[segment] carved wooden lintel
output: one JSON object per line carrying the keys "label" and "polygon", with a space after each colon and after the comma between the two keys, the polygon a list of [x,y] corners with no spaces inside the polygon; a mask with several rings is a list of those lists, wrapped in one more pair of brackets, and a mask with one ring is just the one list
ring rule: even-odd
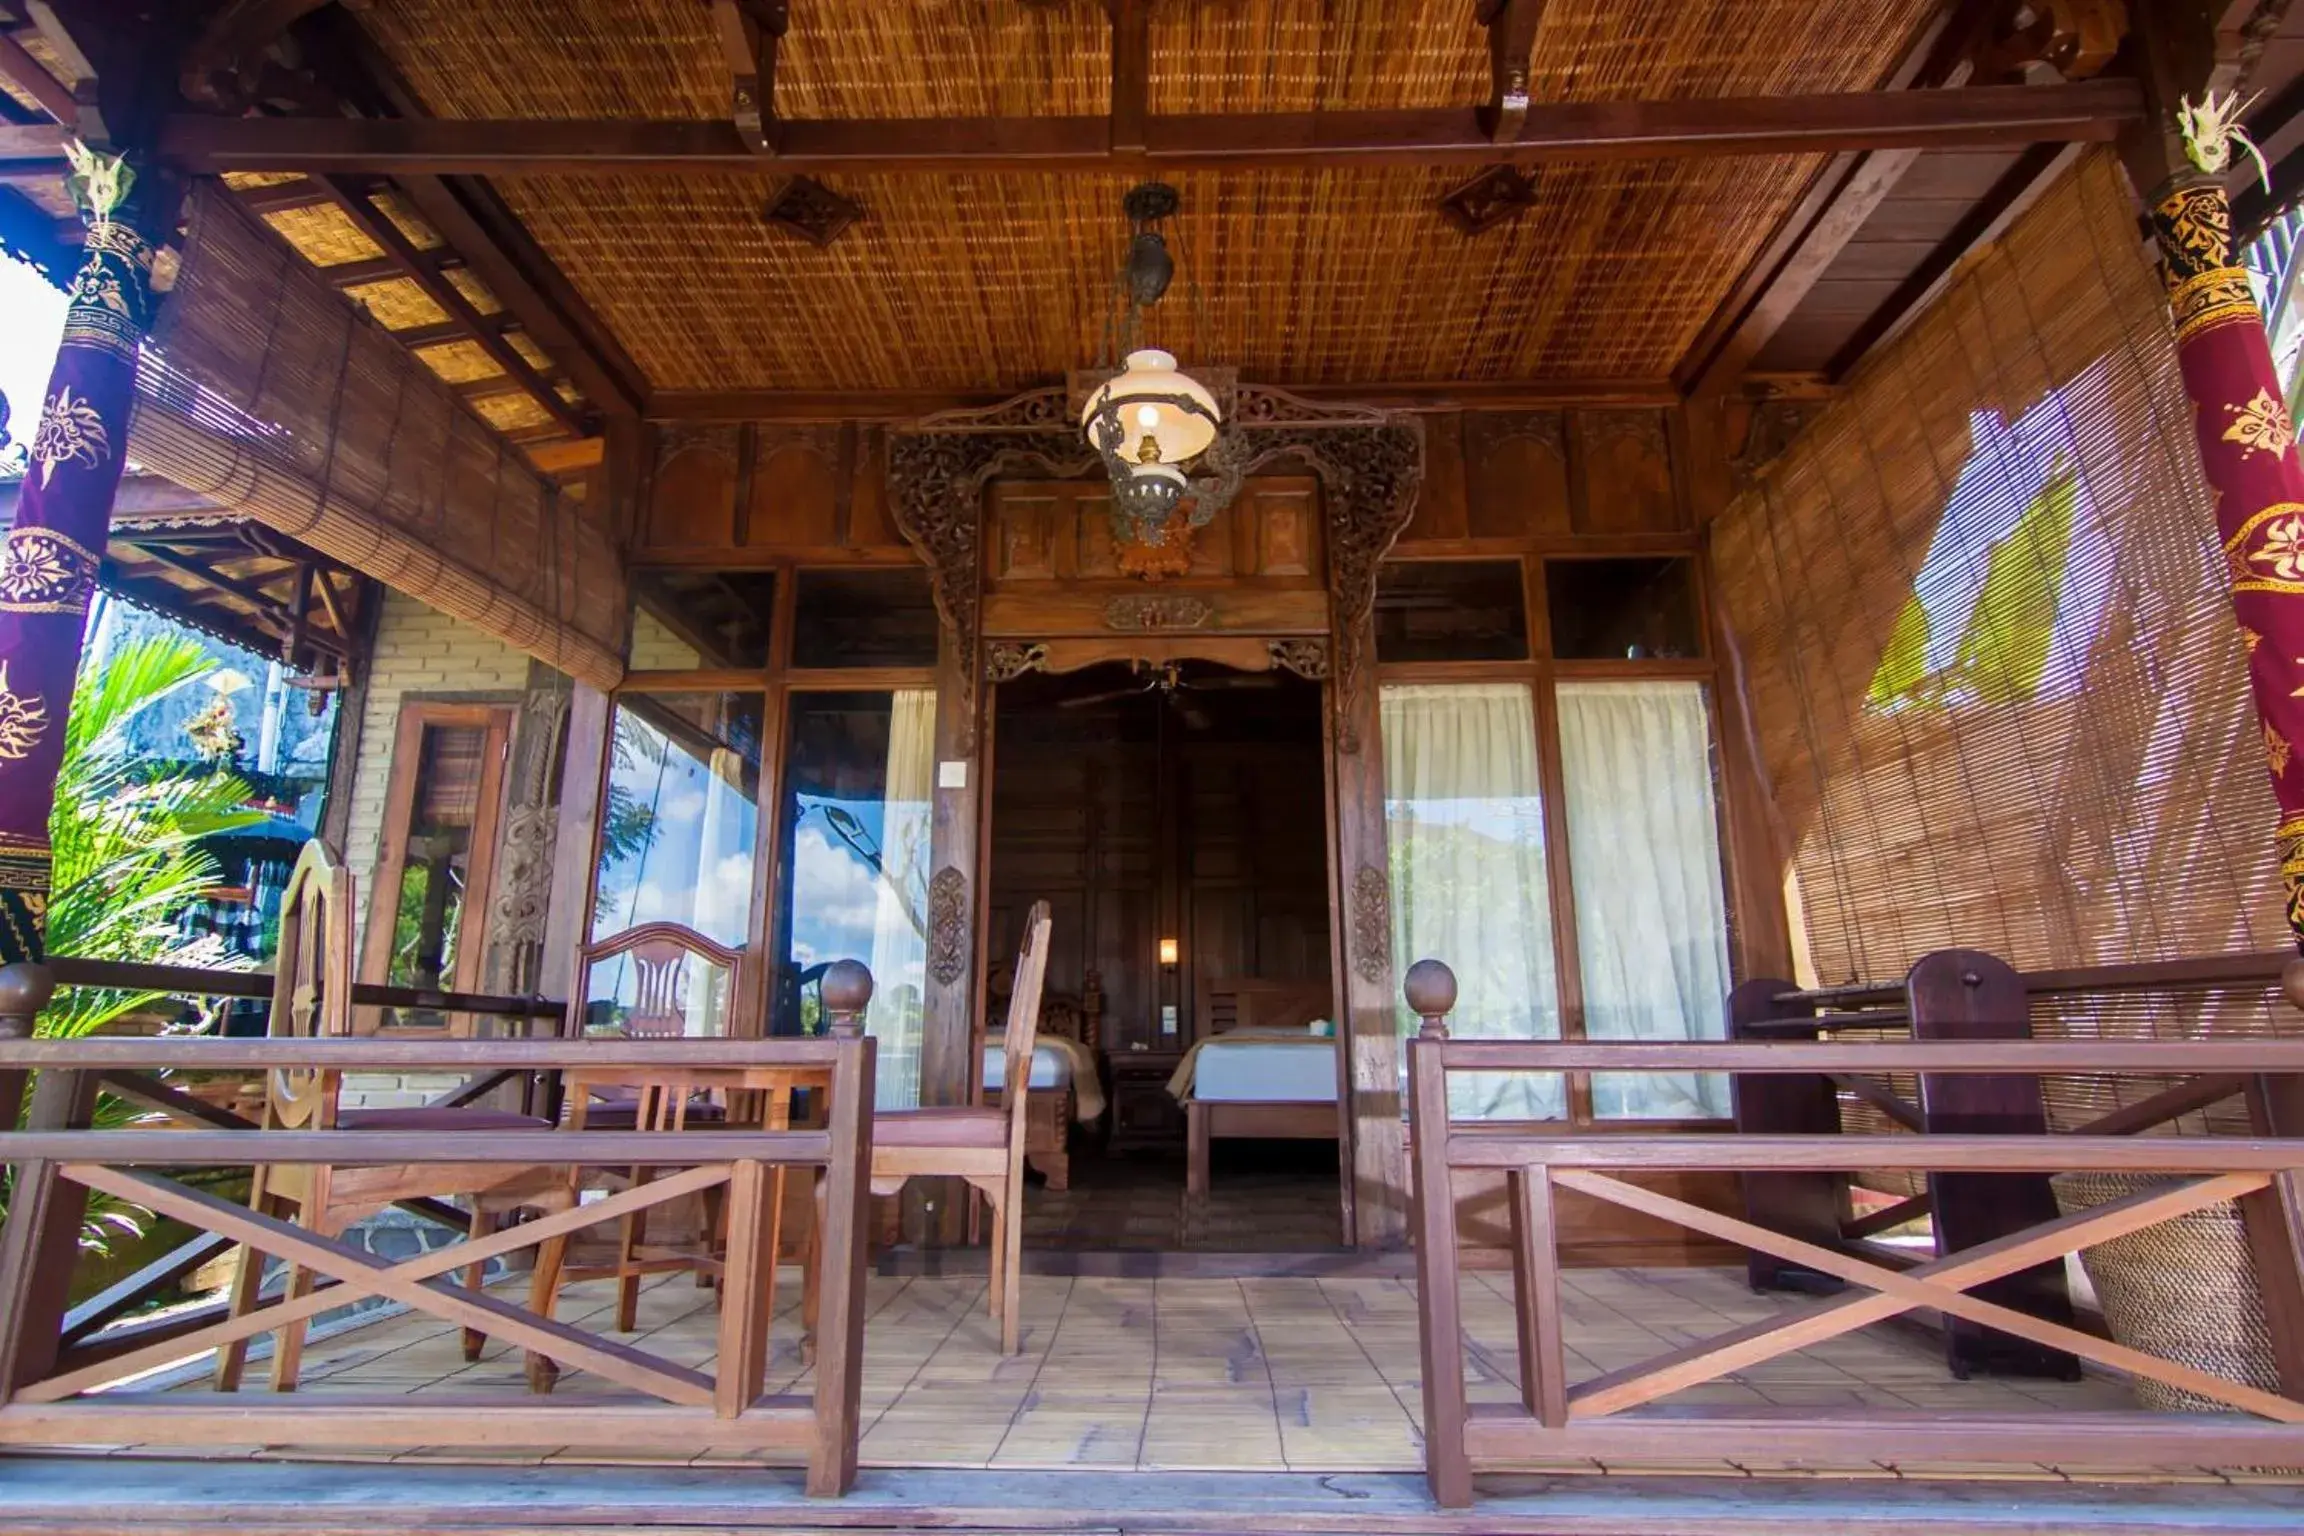
{"label": "carved wooden lintel", "polygon": [[1124,632],[1195,630],[1206,627],[1214,616],[1214,606],[1205,599],[1189,595],[1129,596],[1113,598],[1104,608],[1103,619],[1107,629]]}
{"label": "carved wooden lintel", "polygon": [[938,983],[948,987],[957,983],[969,967],[968,879],[955,867],[948,865],[938,870],[931,881],[929,892],[929,943],[928,972]]}

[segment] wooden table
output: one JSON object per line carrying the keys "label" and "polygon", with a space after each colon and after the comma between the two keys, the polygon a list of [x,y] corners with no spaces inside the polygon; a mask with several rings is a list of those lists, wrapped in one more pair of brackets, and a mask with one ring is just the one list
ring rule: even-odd
{"label": "wooden table", "polygon": [[[703,1095],[718,1095],[725,1108],[724,1118],[711,1126],[716,1130],[791,1130],[794,1098],[803,1089],[819,1095],[830,1090],[832,1074],[829,1067],[686,1068],[636,1079],[630,1069],[575,1068],[564,1071],[562,1081],[570,1130],[585,1130],[593,1089],[631,1089],[639,1094],[636,1129],[679,1131],[689,1129],[689,1107]],[[767,1251],[771,1268],[762,1303],[773,1316],[774,1265],[780,1261],[788,1169],[780,1165],[773,1167]],[[814,1270],[804,1268],[804,1350],[812,1346],[816,1307]],[[821,1117],[823,1104],[811,1103],[811,1118]],[[709,1251],[718,1235],[708,1231],[703,1242]],[[634,1170],[635,1177],[644,1177],[647,1170]]]}

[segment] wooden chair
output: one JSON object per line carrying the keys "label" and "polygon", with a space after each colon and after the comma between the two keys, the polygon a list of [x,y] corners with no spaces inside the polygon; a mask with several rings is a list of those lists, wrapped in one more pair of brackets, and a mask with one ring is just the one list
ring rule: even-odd
{"label": "wooden chair", "polygon": [[1020,1345],[1020,1257],[1030,1072],[1049,948],[1050,910],[1046,901],[1035,903],[1028,916],[1009,1001],[1005,1038],[1005,1082],[1012,1086],[1000,1106],[939,1107],[879,1112],[873,1122],[872,1189],[876,1195],[893,1194],[915,1176],[957,1177],[982,1193],[994,1209],[988,1303],[1001,1322],[1003,1353],[1016,1354]]}
{"label": "wooden chair", "polygon": [[[745,979],[743,950],[723,945],[684,925],[660,922],[641,925],[583,948],[570,1001],[573,1032],[584,1032],[593,972],[600,965],[627,957],[634,974],[634,999],[615,1032],[634,1038],[684,1038],[692,1033],[691,960],[725,974],[729,1007],[741,996]],[[723,1190],[715,1189],[704,1195],[702,1218],[694,1232],[651,1243],[647,1233],[648,1209],[621,1218],[614,1258],[608,1263],[568,1266],[565,1241],[545,1246],[538,1258],[539,1284],[548,1316],[562,1284],[603,1277],[617,1280],[616,1329],[629,1332],[636,1326],[639,1279],[649,1274],[689,1270],[705,1285],[716,1282],[722,1271],[719,1237]],[[701,1077],[636,1081],[571,1073],[565,1075],[567,1123],[570,1129],[680,1131],[692,1124],[726,1124],[729,1111]],[[552,1370],[532,1360],[531,1383],[548,1391]],[[650,1180],[653,1170],[633,1167],[621,1175],[626,1187]],[[783,1169],[776,1170],[776,1209],[781,1212]]]}
{"label": "wooden chair", "polygon": [[[565,1168],[471,1165],[258,1165],[253,1172],[249,1201],[252,1210],[292,1221],[322,1236],[335,1236],[358,1220],[398,1201],[463,1196],[472,1200],[471,1236],[491,1233],[504,1215],[517,1209],[565,1210],[575,1199]],[[308,842],[293,868],[283,896],[269,1034],[277,1038],[325,1038],[351,1035],[353,878],[323,843]],[[260,1125],[267,1130],[412,1131],[449,1136],[467,1132],[549,1128],[547,1121],[490,1108],[437,1106],[360,1110],[340,1109],[341,1073],[317,1067],[310,1070],[276,1069],[266,1075]],[[300,1320],[277,1331],[270,1375],[274,1391],[291,1391],[297,1383],[307,1325]],[[238,1317],[257,1307],[264,1268],[262,1254],[245,1251],[229,1291],[229,1312]],[[219,1350],[214,1380],[218,1390],[237,1390],[245,1365],[248,1342],[241,1339]],[[298,1265],[290,1271],[287,1295],[300,1296],[313,1288],[313,1272]],[[465,1358],[478,1358],[485,1336],[469,1328],[464,1335]],[[460,1277],[468,1288],[480,1288],[483,1265],[472,1265]]]}
{"label": "wooden chair", "polygon": [[[1069,1143],[1072,1129],[1077,1120],[1078,1065],[1061,1086],[1034,1091],[1028,1109],[1026,1135],[1026,1163],[1044,1176],[1050,1191],[1062,1192],[1069,1189]],[[1098,971],[1088,970],[1081,993],[1044,992],[1039,1013],[1035,1045],[1059,1038],[1075,1041],[1082,1045],[1090,1062],[1096,1061],[1099,1054],[1103,997]],[[983,1101],[991,1106],[1005,1103],[1001,1089],[987,1089]],[[994,1000],[1003,1005],[1008,1001],[1003,995]]]}

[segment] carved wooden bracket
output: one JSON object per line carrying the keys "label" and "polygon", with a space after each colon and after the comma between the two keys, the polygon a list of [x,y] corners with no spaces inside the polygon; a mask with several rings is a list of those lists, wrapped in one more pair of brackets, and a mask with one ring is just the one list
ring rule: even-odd
{"label": "carved wooden bracket", "polygon": [[1535,38],[1545,7],[1545,0],[1482,0],[1476,16],[1488,33],[1492,80],[1490,100],[1480,108],[1480,124],[1494,142],[1501,144],[1517,141],[1522,131],[1530,103],[1530,68]]}
{"label": "carved wooden bracket", "polygon": [[1286,670],[1311,681],[1324,681],[1331,675],[1330,654],[1328,644],[1317,639],[1271,640],[1266,646],[1275,667]]}
{"label": "carved wooden bracket", "polygon": [[711,8],[731,78],[731,115],[745,146],[766,157],[776,154],[775,134],[774,86],[779,47],[788,26],[788,0],[711,0]]}
{"label": "carved wooden bracket", "polygon": [[1045,669],[1049,653],[1047,645],[1042,643],[1020,644],[1009,642],[995,642],[986,649],[985,680],[995,684],[1009,682],[1028,673]]}

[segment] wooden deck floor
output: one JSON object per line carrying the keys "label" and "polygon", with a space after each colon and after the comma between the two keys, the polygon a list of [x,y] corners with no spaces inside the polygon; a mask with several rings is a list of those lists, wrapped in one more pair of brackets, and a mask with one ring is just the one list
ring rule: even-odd
{"label": "wooden deck floor", "polygon": [[[1387,1276],[1340,1278],[1124,1279],[1027,1276],[1024,1353],[1001,1358],[979,1277],[874,1277],[870,1287],[862,1458],[867,1466],[923,1468],[1373,1472],[1421,1468],[1419,1363],[1413,1282]],[[1879,1327],[1684,1393],[1668,1402],[1811,1408],[1952,1408],[1992,1413],[2133,1407],[2120,1381],[1953,1380],[1923,1336]],[[1566,1327],[1571,1369],[1579,1378],[1622,1367],[1800,1303],[1752,1294],[1730,1270],[1598,1270],[1569,1272]],[[524,1393],[520,1357],[498,1344],[467,1366],[453,1329],[408,1313],[321,1340],[307,1358],[307,1393]],[[1507,1276],[1474,1273],[1466,1278],[1471,1390],[1476,1400],[1510,1401],[1518,1391]],[[643,1294],[639,1326],[649,1350],[706,1369],[715,1349],[712,1295],[681,1276],[654,1281]],[[540,1447],[480,1454],[449,1445],[400,1454],[413,1461],[631,1461],[612,1447]],[[772,1389],[807,1385],[796,1338],[797,1271],[785,1271]],[[561,1315],[590,1329],[605,1326],[606,1287],[571,1287]],[[561,1393],[621,1397],[622,1388],[571,1372]],[[1882,1459],[1845,1473],[1886,1477],[1939,1470],[1898,1465],[1884,1446]],[[235,1455],[294,1454],[289,1447],[248,1447]],[[1587,1465],[1543,1469],[1568,1472],[1618,1471]]]}

